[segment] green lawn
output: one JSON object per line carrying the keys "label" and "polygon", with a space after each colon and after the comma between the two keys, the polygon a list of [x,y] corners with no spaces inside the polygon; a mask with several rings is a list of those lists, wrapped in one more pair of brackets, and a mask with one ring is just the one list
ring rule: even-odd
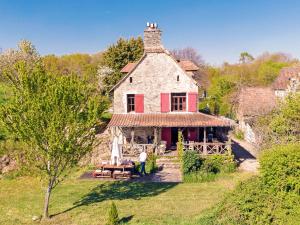
{"label": "green lawn", "polygon": [[[86,225],[97,224],[105,224],[107,213],[111,200],[115,202],[119,211],[119,215],[123,222],[127,222],[131,224],[194,224],[197,219],[202,214],[221,200],[238,182],[251,176],[250,174],[242,173],[235,173],[211,182],[196,184],[172,184],[150,183],[122,182],[106,182],[87,180],[68,179],[54,190],[50,207],[50,212],[53,216],[50,221],[41,223],[42,224],[82,224]],[[41,215],[43,203],[43,190],[39,179],[25,177],[11,180],[5,179],[0,180],[0,224],[39,224],[32,221],[32,216],[37,215]]]}

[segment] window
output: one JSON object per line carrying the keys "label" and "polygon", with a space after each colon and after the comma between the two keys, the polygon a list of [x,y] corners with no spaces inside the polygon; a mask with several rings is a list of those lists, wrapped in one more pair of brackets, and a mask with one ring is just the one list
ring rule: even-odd
{"label": "window", "polygon": [[177,77],[177,81],[179,81],[179,74]]}
{"label": "window", "polygon": [[127,97],[127,112],[134,112],[135,110],[135,95],[133,94],[128,94]]}
{"label": "window", "polygon": [[186,111],[186,93],[172,93],[171,96],[171,111]]}
{"label": "window", "polygon": [[129,79],[130,83],[132,83],[133,79],[131,76]]}

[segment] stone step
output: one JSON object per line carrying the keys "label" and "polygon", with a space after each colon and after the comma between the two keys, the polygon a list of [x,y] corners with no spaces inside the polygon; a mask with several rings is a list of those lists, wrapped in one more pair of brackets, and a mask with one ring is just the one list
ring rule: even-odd
{"label": "stone step", "polygon": [[179,168],[182,166],[178,163],[157,163],[158,166],[160,167],[160,166],[164,168]]}

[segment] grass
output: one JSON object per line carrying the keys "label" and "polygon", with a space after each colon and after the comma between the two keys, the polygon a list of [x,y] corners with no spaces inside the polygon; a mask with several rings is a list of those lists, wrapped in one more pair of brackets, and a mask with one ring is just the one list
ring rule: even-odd
{"label": "grass", "polygon": [[[112,200],[115,202],[122,222],[130,224],[196,224],[197,219],[204,212],[218,203],[228,193],[235,187],[238,182],[251,176],[250,174],[242,173],[234,173],[210,182],[196,184],[154,183],[122,182],[108,182],[89,180],[68,179],[55,189],[52,196],[50,207],[51,220],[40,223],[43,224],[70,224],[74,225],[85,224],[91,225],[96,224],[105,224],[108,210]],[[38,224],[38,222],[33,222],[31,217],[41,215],[44,195],[41,183],[37,178],[27,177],[12,179],[0,179],[0,224],[8,225],[13,224]]]}

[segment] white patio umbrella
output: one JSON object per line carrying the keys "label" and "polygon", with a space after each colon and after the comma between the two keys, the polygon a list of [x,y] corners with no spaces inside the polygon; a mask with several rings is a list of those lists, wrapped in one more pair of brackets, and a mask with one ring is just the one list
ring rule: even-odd
{"label": "white patio umbrella", "polygon": [[122,156],[119,146],[118,141],[118,137],[114,137],[112,145],[111,158],[111,164],[115,164],[119,165],[121,161],[122,157]]}

